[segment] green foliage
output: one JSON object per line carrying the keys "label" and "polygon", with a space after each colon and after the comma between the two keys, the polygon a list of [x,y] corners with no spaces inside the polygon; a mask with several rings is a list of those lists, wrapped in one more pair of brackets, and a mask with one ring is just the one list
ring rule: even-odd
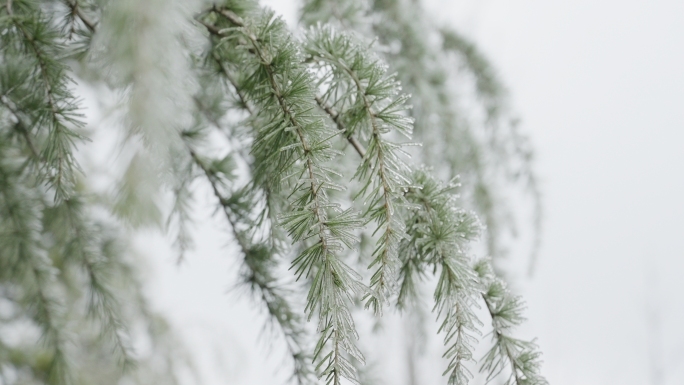
{"label": "green foliage", "polygon": [[[535,243],[531,252],[532,265],[538,244],[541,221],[540,194],[532,164],[533,155],[527,139],[519,132],[517,119],[510,115],[506,103],[506,93],[493,68],[474,44],[451,28],[438,25],[421,9],[420,2],[405,0],[379,0],[372,2],[372,12],[379,20],[373,24],[373,32],[385,48],[385,58],[397,72],[405,91],[411,94],[413,107],[410,113],[414,120],[414,133],[422,145],[421,159],[445,179],[461,176],[463,205],[475,211],[486,226],[486,231],[482,234],[486,245],[486,253],[491,256],[497,271],[501,274],[501,262],[510,247],[507,240],[517,233],[516,216],[520,215],[501,191],[522,190],[527,197],[534,219]],[[473,98],[477,103],[466,103]]]}
{"label": "green foliage", "polygon": [[520,297],[512,295],[506,287],[505,283],[492,272],[489,264],[485,261],[480,261],[475,267],[480,279],[484,286],[482,296],[492,319],[492,335],[493,345],[487,354],[483,357],[481,370],[488,373],[488,380],[494,378],[508,366],[511,372],[505,382],[506,385],[520,384],[541,385],[549,384],[539,373],[540,366],[539,359],[541,355],[535,343],[518,339],[511,336],[510,332],[513,327],[518,325],[524,320],[522,316],[523,304]]}
{"label": "green foliage", "polygon": [[[60,40],[60,33],[49,16],[40,11],[33,2],[20,0],[7,2],[0,14],[0,27],[3,31],[0,43],[3,48],[2,64],[7,70],[2,78],[2,103],[9,112],[14,115],[15,129],[20,130],[27,139],[27,144],[32,150],[39,169],[40,181],[49,185],[54,192],[56,202],[67,199],[73,191],[75,180],[74,172],[78,169],[72,150],[75,141],[82,139],[75,130],[81,126],[80,115],[77,111],[76,99],[68,88],[71,81],[67,74],[67,66],[59,60],[60,52],[64,48]],[[31,136],[36,136],[41,141],[28,140]]]}
{"label": "green foliage", "polygon": [[411,119],[405,115],[407,96],[395,94],[399,87],[395,77],[386,75],[386,67],[360,44],[346,34],[338,33],[329,26],[310,30],[305,48],[310,60],[315,63],[315,72],[319,77],[319,84],[327,86],[323,95],[316,99],[323,108],[337,109],[336,121],[340,129],[347,138],[358,137],[364,142],[363,160],[359,165],[354,176],[363,185],[355,197],[363,197],[367,207],[362,216],[379,224],[375,232],[381,232],[381,238],[373,253],[370,268],[377,266],[369,284],[373,293],[367,295],[367,305],[377,314],[381,314],[381,305],[393,291],[398,263],[397,250],[399,241],[406,236],[402,221],[398,219],[399,209],[406,203],[402,193],[410,185],[407,176],[409,168],[402,159],[401,145],[387,140],[386,136],[392,132],[396,132],[410,139],[412,130]]}
{"label": "green foliage", "polygon": [[[279,17],[250,0],[228,0],[190,9],[191,4],[129,1],[116,2],[7,0],[0,9],[0,298],[11,304],[12,317],[0,320],[0,379],[5,383],[178,383],[175,367],[190,366],[170,341],[166,324],[150,311],[124,239],[141,226],[161,226],[175,235],[180,263],[193,245],[192,223],[197,188],[209,189],[213,204],[240,252],[238,289],[267,315],[266,330],[286,347],[292,382],[304,384],[364,383],[364,358],[354,317],[361,311],[378,320],[387,307],[409,312],[423,300],[421,287],[434,283],[433,308],[445,346],[446,374],[449,385],[466,384],[473,378],[467,367],[478,361],[490,381],[502,373],[510,384],[546,383],[539,373],[539,355],[534,344],[513,338],[509,330],[521,320],[520,300],[510,295],[487,261],[474,264],[471,243],[484,235],[493,258],[501,255],[500,220],[507,208],[495,197],[498,184],[526,179],[534,196],[536,190],[528,150],[515,130],[504,130],[501,88],[490,66],[473,45],[452,31],[440,30],[441,48],[428,43],[422,17],[413,22],[414,1],[304,1],[302,24],[315,25],[301,35],[293,34]],[[81,170],[75,161],[87,144],[79,99],[72,78],[108,89],[120,99],[115,109],[121,114],[120,175],[111,176],[113,195],[96,188],[94,170]],[[472,74],[486,117],[484,127],[464,126],[451,90],[453,75],[447,66],[455,52]],[[482,303],[493,320],[493,347],[481,361],[472,353],[485,325],[474,312]],[[3,337],[22,324],[41,331],[32,339],[8,343]],[[152,340],[152,351],[143,357],[132,349],[140,339]],[[422,150],[409,150],[414,133],[425,145]],[[420,167],[410,154],[434,168]],[[306,324],[316,318],[315,334]],[[455,182],[462,173],[463,187]],[[369,43],[376,34],[380,43]]]}
{"label": "green foliage", "polygon": [[470,265],[470,259],[466,253],[467,243],[479,233],[480,226],[475,216],[456,207],[454,190],[458,187],[454,183],[444,186],[433,178],[426,170],[419,170],[414,173],[415,188],[410,189],[407,197],[416,207],[407,219],[408,232],[412,236],[405,240],[401,248],[403,262],[401,288],[398,298],[398,305],[404,308],[407,301],[416,301],[415,280],[425,275],[426,270],[440,271],[434,294],[434,310],[442,321],[438,331],[444,333],[444,344],[448,347],[443,356],[450,361],[445,373],[449,373],[449,384],[466,384],[471,376],[464,364],[473,358],[472,348],[477,341],[475,335],[480,322],[473,312],[477,301],[477,277]]}

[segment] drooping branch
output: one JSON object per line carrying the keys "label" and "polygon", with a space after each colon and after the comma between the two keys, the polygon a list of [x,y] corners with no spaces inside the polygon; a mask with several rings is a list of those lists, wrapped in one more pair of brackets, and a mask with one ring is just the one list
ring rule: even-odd
{"label": "drooping branch", "polygon": [[490,380],[502,373],[506,367],[510,367],[510,373],[506,379],[505,385],[548,385],[546,379],[539,374],[541,363],[541,355],[534,341],[526,341],[510,336],[510,330],[522,322],[523,303],[520,298],[511,294],[502,280],[495,275],[488,260],[481,260],[475,268],[484,286],[484,291],[480,294],[492,321],[492,335],[493,345],[482,360],[480,371],[487,372],[487,379]]}
{"label": "drooping branch", "polygon": [[[404,201],[402,189],[409,184],[406,177],[409,169],[399,156],[400,145],[389,142],[382,136],[393,130],[410,138],[411,121],[401,114],[406,97],[398,94],[399,86],[392,76],[388,76],[379,62],[371,58],[361,45],[353,41],[351,37],[327,27],[313,29],[308,36],[306,49],[311,62],[326,73],[333,83],[326,92],[326,98],[334,99],[338,93],[342,95],[335,103],[347,107],[346,114],[352,125],[344,127],[346,136],[357,132],[370,137],[362,161],[357,170],[356,177],[365,184],[358,195],[368,194],[369,205],[367,212],[382,230],[380,244],[373,253],[373,260],[368,268],[377,267],[370,284],[375,293],[367,297],[367,306],[380,314],[383,303],[394,290],[399,261],[397,257],[398,242],[405,237],[403,222],[398,219],[398,210]],[[341,117],[335,113],[335,123],[340,127]]]}
{"label": "drooping branch", "polygon": [[[0,161],[0,215],[11,236],[9,242],[3,242],[3,265],[7,272],[13,272],[10,279],[16,283],[24,280],[30,284],[26,294],[30,303],[34,304],[32,317],[36,324],[42,330],[42,336],[51,354],[48,361],[47,372],[49,379],[57,383],[67,383],[70,373],[66,351],[68,341],[63,329],[59,312],[61,304],[54,294],[55,277],[54,268],[50,260],[39,247],[40,225],[36,201],[25,191],[19,191],[20,183],[17,179],[17,172],[10,169]],[[0,156],[6,148],[0,143]]]}
{"label": "drooping branch", "polygon": [[[317,96],[315,98],[317,103],[330,117],[333,120],[340,131],[345,132],[345,136],[350,143],[361,157],[364,158],[366,151],[364,147],[356,137],[350,132],[346,128],[341,120],[338,112],[334,110],[334,108],[326,103],[321,97]],[[253,108],[246,101],[244,93],[239,86],[235,78],[225,67],[225,65],[216,58],[222,73],[229,81],[234,88],[240,99],[252,115],[255,115]],[[211,24],[205,22],[198,17],[197,21],[201,24],[212,34],[219,37],[223,36],[219,28]],[[231,20],[235,19],[236,15],[231,15]],[[200,15],[204,14],[206,12],[202,12]]]}
{"label": "drooping branch", "polygon": [[340,114],[331,106],[324,101],[320,96],[316,96],[316,101],[321,108],[326,112],[336,125],[339,130],[345,133],[345,135],[350,144],[351,144],[362,159],[366,156],[366,150],[362,144],[358,140],[355,136],[350,133],[348,129],[342,121]]}
{"label": "drooping branch", "polygon": [[[283,175],[285,179],[298,175],[293,192],[292,211],[282,215],[281,224],[295,241],[316,239],[315,243],[304,250],[293,262],[296,276],[308,275],[315,271],[305,310],[310,318],[318,310],[320,338],[314,353],[314,359],[324,366],[321,374],[331,383],[339,384],[341,376],[354,379],[354,369],[342,354],[342,349],[362,361],[361,353],[353,342],[356,335],[347,302],[353,294],[364,290],[353,270],[339,260],[337,254],[344,245],[349,246],[356,240],[350,231],[361,224],[352,211],[346,210],[334,215],[339,205],[329,202],[326,190],[343,188],[332,182],[331,170],[321,164],[335,156],[329,140],[337,134],[327,128],[321,117],[311,114],[315,97],[310,87],[311,77],[297,57],[284,24],[267,13],[256,20],[256,26],[250,25],[229,9],[214,7],[213,12],[223,18],[232,28],[208,28],[209,32],[225,41],[236,41],[257,68],[248,78],[247,95],[260,109],[259,117],[269,123],[257,133],[252,152],[257,160],[256,173],[272,172]],[[330,345],[330,354],[322,353]],[[273,152],[274,148],[280,148],[279,153]],[[266,181],[266,186],[274,182]]]}
{"label": "drooping branch", "polygon": [[78,0],[64,0],[69,7],[73,15],[77,16],[83,23],[92,34],[96,31],[97,22],[92,21],[83,11]]}
{"label": "drooping branch", "polygon": [[[38,83],[42,89],[44,108],[23,112],[32,117],[31,125],[46,126],[48,133],[47,144],[41,153],[45,165],[42,175],[43,179],[51,184],[55,191],[55,199],[59,201],[68,198],[72,192],[75,177],[74,171],[78,169],[72,149],[75,141],[84,139],[67,125],[79,127],[83,125],[79,114],[75,112],[78,107],[75,99],[67,85],[70,80],[66,73],[66,66],[55,58],[55,50],[60,50],[61,46],[58,42],[59,34],[54,31],[39,9],[20,9],[20,13],[15,12],[12,1],[6,1],[5,8],[8,17],[18,34],[13,36],[15,47],[25,47],[25,53],[21,54],[37,64],[31,80]],[[18,111],[23,106],[17,106]]]}
{"label": "drooping branch", "polygon": [[74,196],[52,208],[46,213],[44,221],[54,237],[58,242],[65,261],[73,261],[84,271],[87,279],[88,303],[87,302],[88,313],[101,323],[100,330],[103,336],[107,338],[113,343],[112,350],[124,370],[135,367],[136,361],[132,354],[133,350],[128,341],[129,335],[127,326],[124,321],[121,300],[109,282],[109,277],[114,266],[97,250],[98,232],[94,229],[98,227],[86,218],[83,198],[79,196]]}
{"label": "drooping branch", "polygon": [[7,99],[5,96],[0,96],[0,103],[7,108],[14,117],[16,121],[14,125],[15,129],[20,133],[26,142],[26,144],[29,149],[35,160],[41,160],[42,158],[35,144],[33,139],[30,134],[28,128],[21,118],[18,111],[16,109]]}
{"label": "drooping branch", "polygon": [[455,194],[456,184],[443,185],[437,181],[424,170],[420,170],[413,173],[413,182],[417,188],[411,188],[407,193],[407,200],[415,205],[407,221],[408,240],[403,241],[402,252],[401,289],[398,304],[403,307],[415,295],[413,287],[416,274],[425,275],[426,270],[440,271],[433,296],[435,304],[433,310],[441,321],[438,333],[444,333],[444,344],[447,348],[443,356],[449,360],[449,364],[444,374],[449,374],[447,382],[451,385],[465,385],[473,377],[464,364],[473,359],[473,348],[480,323],[473,311],[478,297],[479,284],[477,275],[470,266],[470,258],[466,255],[467,244],[479,234],[479,224],[473,215],[457,208],[455,204]]}
{"label": "drooping branch", "polygon": [[220,186],[223,184],[222,179],[214,169],[194,151],[188,148],[192,161],[202,172],[210,185],[215,196],[231,229],[234,238],[241,250],[244,260],[242,266],[244,282],[259,297],[270,317],[278,327],[288,350],[288,355],[292,358],[294,369],[293,376],[299,385],[310,384],[312,371],[309,362],[310,357],[303,348],[305,344],[303,340],[305,334],[300,318],[290,306],[284,291],[280,287],[270,271],[270,264],[274,263],[273,250],[264,245],[251,243],[248,236],[239,229],[238,215],[232,208],[231,199],[227,199]]}

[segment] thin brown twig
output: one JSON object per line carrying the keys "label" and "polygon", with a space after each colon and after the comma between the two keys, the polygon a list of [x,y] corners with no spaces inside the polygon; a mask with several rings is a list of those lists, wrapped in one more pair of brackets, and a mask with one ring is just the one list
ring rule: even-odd
{"label": "thin brown twig", "polygon": [[326,103],[320,96],[316,96],[316,101],[321,108],[327,113],[336,125],[339,130],[345,133],[345,136],[349,142],[355,149],[362,159],[366,157],[366,151],[364,147],[353,135],[349,134],[347,128],[341,120],[339,113],[331,106]]}
{"label": "thin brown twig", "polygon": [[220,58],[215,55],[213,57],[219,66],[223,74],[234,89],[240,101],[247,111],[253,116],[256,114],[253,107],[251,105],[247,100],[246,96],[242,90],[238,85],[237,79],[235,78],[220,60]]}
{"label": "thin brown twig", "polygon": [[43,158],[34,143],[25,124],[21,120],[17,110],[9,103],[7,101],[3,95],[0,99],[0,103],[6,107],[10,111],[17,121],[15,126],[25,139],[28,147],[36,159],[43,160]]}
{"label": "thin brown twig", "polygon": [[96,32],[96,27],[98,23],[92,21],[85,15],[81,9],[78,0],[66,0],[74,15],[76,15],[90,31],[92,33]]}

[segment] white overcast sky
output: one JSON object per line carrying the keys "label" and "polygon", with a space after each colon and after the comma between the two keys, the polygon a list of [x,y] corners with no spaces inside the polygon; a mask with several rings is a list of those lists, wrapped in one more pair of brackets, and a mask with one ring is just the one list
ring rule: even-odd
{"label": "white overcast sky", "polygon": [[[536,147],[546,211],[542,252],[536,277],[526,284],[525,294],[529,305],[529,329],[538,335],[545,359],[544,371],[552,384],[648,384],[659,385],[684,383],[684,231],[684,0],[575,0],[571,1],[513,0],[449,1],[430,0],[430,8],[446,23],[452,23],[474,39],[492,60],[510,90],[513,103]],[[652,368],[660,367],[663,376],[658,384],[653,383]],[[661,333],[650,331],[660,323]]]}
{"label": "white overcast sky", "polygon": [[[680,0],[479,0],[429,0],[429,7],[443,24],[451,24],[475,40],[491,59],[510,91],[513,104],[537,150],[537,165],[544,194],[545,216],[543,242],[536,276],[531,280],[519,279],[529,305],[526,332],[536,335],[544,355],[544,373],[553,385],[633,384],[671,385],[684,383],[684,165],[684,1]],[[259,330],[249,306],[225,294],[233,267],[224,253],[216,253],[230,240],[212,223],[203,223],[201,247],[181,268],[174,267],[167,245],[144,242],[144,251],[157,256],[153,265],[157,278],[151,288],[153,300],[194,343],[201,372],[210,373],[204,384],[226,384],[218,379],[225,375],[230,383],[255,385],[276,383],[283,376],[266,369],[278,363],[278,355],[271,356],[271,364],[262,364],[263,347],[254,347]],[[265,1],[292,21],[295,14],[291,1]],[[653,383],[652,368],[661,368],[663,376],[659,383]],[[661,325],[658,333],[649,325]]]}

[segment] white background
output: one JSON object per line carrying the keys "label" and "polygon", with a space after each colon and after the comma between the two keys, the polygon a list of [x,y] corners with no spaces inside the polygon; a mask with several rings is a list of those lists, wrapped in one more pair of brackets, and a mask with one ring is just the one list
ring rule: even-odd
{"label": "white background", "polygon": [[476,40],[493,61],[512,94],[512,100],[536,146],[546,212],[542,253],[535,279],[526,285],[525,294],[529,304],[529,329],[537,333],[545,359],[544,371],[552,384],[684,384],[684,279],[684,88],[684,1],[585,0],[559,1],[525,0],[430,2],[445,23],[452,23]]}

